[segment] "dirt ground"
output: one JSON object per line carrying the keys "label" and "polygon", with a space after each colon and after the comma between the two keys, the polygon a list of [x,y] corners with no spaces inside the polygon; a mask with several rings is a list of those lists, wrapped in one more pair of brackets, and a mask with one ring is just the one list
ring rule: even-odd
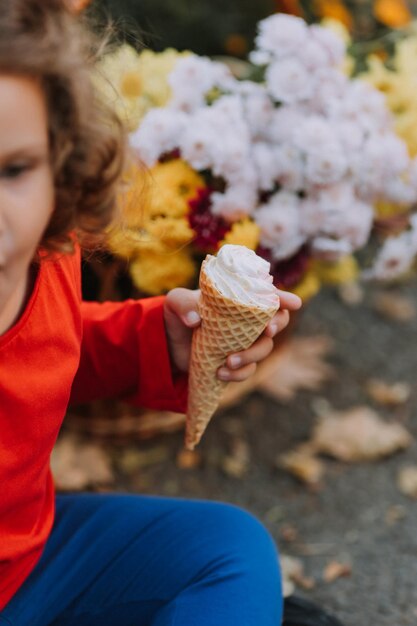
{"label": "dirt ground", "polygon": [[[182,443],[182,432],[162,436],[129,446],[148,456],[148,461],[136,472],[118,470],[118,489],[142,493],[222,500],[243,506],[261,518],[272,533],[282,553],[302,559],[306,577],[314,581],[311,590],[298,588],[297,592],[320,603],[338,616],[346,626],[398,626],[417,625],[417,501],[402,495],[397,486],[397,473],[404,466],[417,463],[416,447],[414,442],[406,451],[376,462],[348,464],[326,459],[324,479],[319,489],[310,489],[276,465],[277,456],[309,438],[316,417],[314,407],[324,399],[337,409],[347,409],[360,404],[372,405],[384,418],[390,418],[406,426],[413,436],[417,437],[417,391],[414,384],[417,368],[417,319],[415,315],[408,321],[394,321],[375,311],[373,301],[381,287],[369,287],[362,303],[354,308],[345,305],[334,291],[324,291],[307,305],[295,331],[298,336],[328,335],[334,339],[334,348],[328,359],[336,369],[336,376],[318,392],[300,392],[290,404],[279,403],[256,392],[234,407],[220,412],[212,421],[200,446],[202,461],[198,467],[184,469],[178,468],[177,455]],[[390,382],[406,382],[412,385],[411,398],[396,409],[376,407],[365,391],[365,383],[371,376]],[[225,457],[230,454],[237,441],[246,442],[249,456],[246,473],[237,477],[225,467]],[[332,561],[346,565],[349,574],[327,583],[323,578],[324,569]],[[393,302],[399,296],[406,296],[417,308],[417,283],[388,290]]]}

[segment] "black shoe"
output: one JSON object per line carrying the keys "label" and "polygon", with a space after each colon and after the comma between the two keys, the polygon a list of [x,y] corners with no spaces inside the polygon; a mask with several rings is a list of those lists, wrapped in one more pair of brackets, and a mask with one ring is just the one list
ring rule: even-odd
{"label": "black shoe", "polygon": [[341,622],[336,618],[328,614],[315,604],[307,600],[297,596],[292,595],[284,599],[284,613],[282,626],[343,626]]}

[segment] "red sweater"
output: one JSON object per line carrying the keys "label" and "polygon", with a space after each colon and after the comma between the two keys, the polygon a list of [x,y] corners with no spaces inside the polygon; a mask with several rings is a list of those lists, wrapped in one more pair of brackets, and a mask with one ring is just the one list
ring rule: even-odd
{"label": "red sweater", "polygon": [[37,563],[52,526],[54,517],[54,488],[50,470],[49,459],[68,405],[106,397],[118,397],[141,406],[185,412],[186,376],[173,383],[164,329],[162,297],[101,304],[81,301],[80,251],[77,247],[76,254],[41,263],[33,292],[24,312],[16,324],[0,337],[0,610],[4,607]]}

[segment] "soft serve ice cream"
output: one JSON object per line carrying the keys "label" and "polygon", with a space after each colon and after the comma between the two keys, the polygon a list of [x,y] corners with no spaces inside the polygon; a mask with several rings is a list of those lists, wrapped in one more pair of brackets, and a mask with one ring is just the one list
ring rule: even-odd
{"label": "soft serve ice cream", "polygon": [[273,284],[273,278],[270,274],[270,264],[264,259],[260,257],[253,251],[243,246],[226,244],[221,248],[216,257],[207,255],[204,265],[206,275],[223,296],[238,301],[243,304],[265,308],[273,307],[279,304],[278,291]]}
{"label": "soft serve ice cream", "polygon": [[269,263],[244,246],[224,245],[216,257],[208,255],[202,265],[200,276],[201,297],[199,303],[199,310],[202,321],[200,326],[194,331],[192,344],[189,379],[189,388],[186,430],[186,448],[193,449],[200,439],[210,419],[218,406],[221,394],[226,384],[217,378],[217,369],[222,365],[229,354],[247,349],[259,336],[279,308],[278,290],[274,287],[269,270]]}

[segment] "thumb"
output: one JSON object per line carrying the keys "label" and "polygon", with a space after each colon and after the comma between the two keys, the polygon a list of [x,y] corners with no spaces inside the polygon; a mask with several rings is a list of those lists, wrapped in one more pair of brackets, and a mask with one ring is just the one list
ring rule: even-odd
{"label": "thumb", "polygon": [[198,302],[200,295],[200,290],[191,290],[183,288],[175,288],[168,293],[166,299],[166,305],[169,310],[181,319],[186,326],[193,328],[199,325],[201,321],[201,318],[198,312]]}

